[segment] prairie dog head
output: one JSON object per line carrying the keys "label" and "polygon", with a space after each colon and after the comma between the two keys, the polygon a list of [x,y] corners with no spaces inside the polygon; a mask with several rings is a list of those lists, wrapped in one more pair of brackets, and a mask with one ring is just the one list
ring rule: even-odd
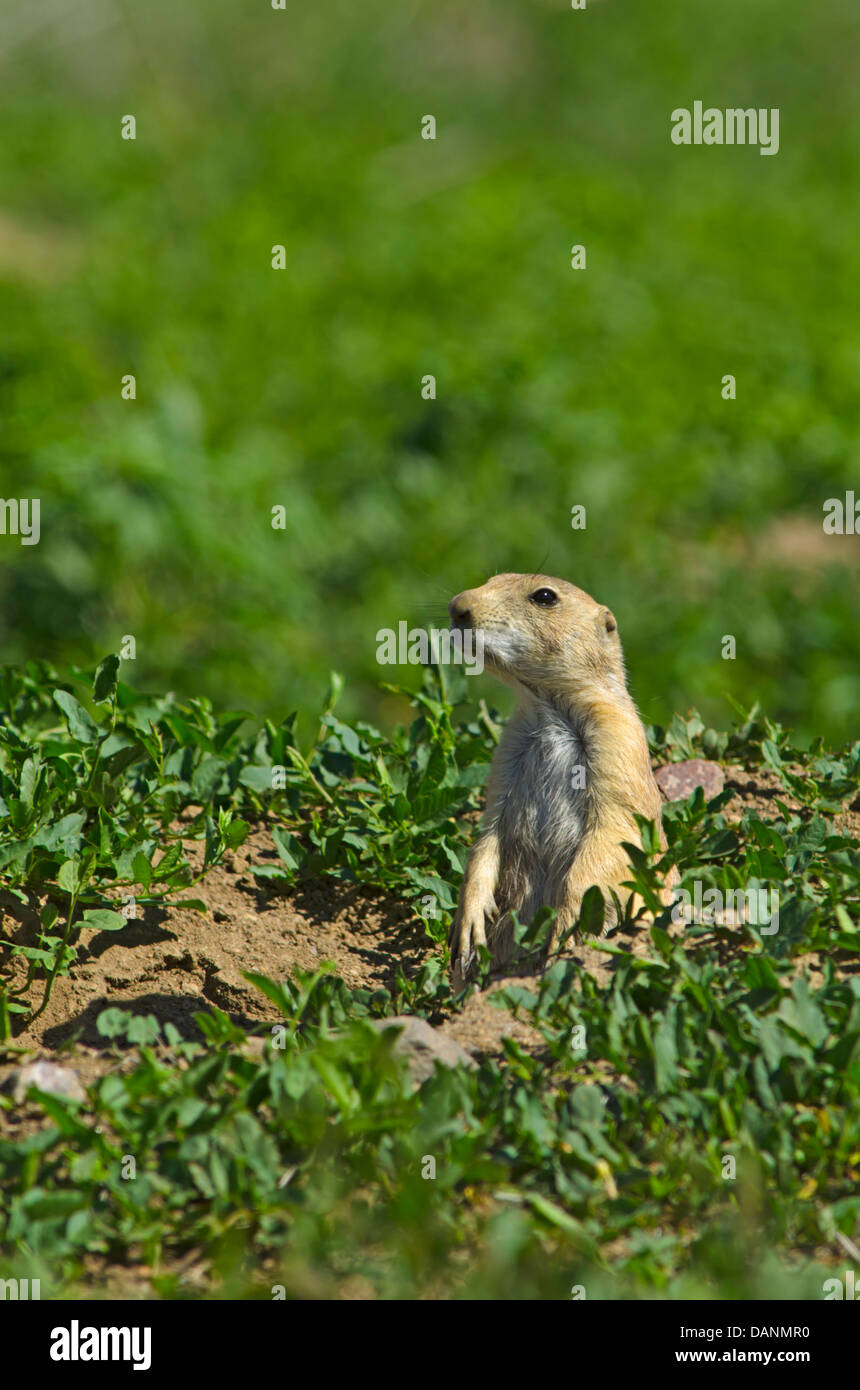
{"label": "prairie dog head", "polygon": [[615,618],[609,609],[567,581],[542,575],[498,574],[482,586],[459,593],[449,604],[452,629],[482,631],[484,662],[490,673],[513,687],[523,687],[537,696],[563,696],[593,685],[626,691],[622,651]]}

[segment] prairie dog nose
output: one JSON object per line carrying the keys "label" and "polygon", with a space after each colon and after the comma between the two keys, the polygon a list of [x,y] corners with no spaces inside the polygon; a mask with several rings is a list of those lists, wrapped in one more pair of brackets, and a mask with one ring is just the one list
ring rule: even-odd
{"label": "prairie dog nose", "polygon": [[462,629],[466,629],[472,626],[472,615],[468,603],[468,596],[465,592],[451,600],[449,604],[449,612],[453,626]]}

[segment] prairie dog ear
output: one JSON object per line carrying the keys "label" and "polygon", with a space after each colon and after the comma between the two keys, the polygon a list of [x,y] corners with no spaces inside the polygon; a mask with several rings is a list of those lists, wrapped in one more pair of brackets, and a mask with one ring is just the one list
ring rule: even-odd
{"label": "prairie dog ear", "polygon": [[599,622],[607,634],[610,635],[617,632],[617,623],[614,616],[608,607],[603,607],[600,611],[599,618]]}

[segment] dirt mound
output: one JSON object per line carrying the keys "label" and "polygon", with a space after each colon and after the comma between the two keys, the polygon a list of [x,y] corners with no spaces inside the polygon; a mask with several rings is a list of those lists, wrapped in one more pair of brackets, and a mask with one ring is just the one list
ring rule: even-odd
{"label": "dirt mound", "polygon": [[[352,987],[391,987],[398,965],[407,970],[419,963],[426,949],[423,927],[406,908],[368,890],[325,881],[299,887],[288,896],[273,891],[249,874],[249,866],[278,860],[268,828],[254,828],[245,844],[183,895],[205,901],[207,913],[176,907],[141,906],[122,932],[102,932],[85,938],[70,976],[57,979],[48,1008],[32,1026],[17,1036],[14,1044],[54,1049],[73,1038],[93,1046],[105,1043],[94,1027],[100,1010],[112,1005],[172,1022],[185,1037],[198,1036],[192,1017],[210,1002],[231,1015],[243,1027],[271,1020],[273,1007],[241,974],[248,970],[281,979],[297,966],[312,972],[325,960],[333,961],[338,974]],[[188,840],[183,843],[188,860],[197,871],[202,857],[201,842]],[[17,940],[27,939],[24,925],[15,934]]]}
{"label": "dirt mound", "polygon": [[[408,907],[372,890],[326,880],[304,884],[284,895],[250,874],[251,865],[278,862],[268,828],[257,827],[244,844],[184,895],[205,901],[208,911],[143,906],[122,932],[102,932],[84,939],[71,975],[57,979],[48,1008],[33,1024],[16,1035],[11,1046],[49,1052],[75,1044],[79,1060],[108,1046],[96,1027],[97,1016],[109,1006],[171,1022],[185,1038],[200,1037],[193,1016],[213,1003],[245,1029],[277,1022],[271,1004],[242,975],[245,970],[283,979],[297,967],[311,972],[328,960],[350,988],[394,989],[397,972],[413,975],[432,948],[421,924]],[[503,1032],[532,1047],[540,1041],[535,1031],[477,995],[446,1031],[458,1042],[476,1052],[498,1049]],[[188,862],[197,870],[203,854],[200,841],[183,841]],[[34,929],[23,924],[12,933],[16,941],[27,942]]]}

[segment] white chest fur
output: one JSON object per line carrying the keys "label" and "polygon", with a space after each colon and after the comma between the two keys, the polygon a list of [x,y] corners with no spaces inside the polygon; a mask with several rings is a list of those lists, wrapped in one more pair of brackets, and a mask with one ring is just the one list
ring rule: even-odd
{"label": "white chest fur", "polygon": [[572,724],[552,706],[542,703],[527,711],[521,710],[509,723],[499,748],[502,793],[498,810],[497,828],[502,846],[502,859],[509,857],[530,876],[536,872],[545,886],[560,883],[569,868],[577,845],[585,833],[589,774],[582,739]]}

